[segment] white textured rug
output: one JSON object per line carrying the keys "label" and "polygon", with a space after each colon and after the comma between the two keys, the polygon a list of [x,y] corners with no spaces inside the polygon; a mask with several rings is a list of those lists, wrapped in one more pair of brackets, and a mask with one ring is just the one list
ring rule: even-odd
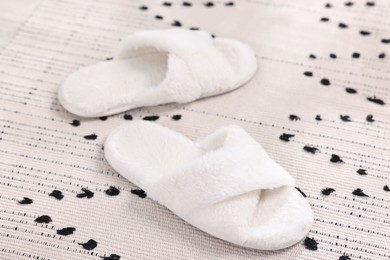
{"label": "white textured rug", "polygon": [[[3,40],[0,58],[0,259],[7,259],[230,259],[388,259],[390,255],[390,194],[389,190],[390,126],[389,108],[390,10],[387,1],[356,1],[350,2],[295,0],[252,0],[204,2],[200,1],[175,1],[169,2],[145,0],[134,1],[114,0],[45,0],[28,13],[7,41]],[[146,117],[195,139],[206,135],[224,124],[239,124],[258,140],[275,160],[288,170],[296,179],[300,190],[305,193],[315,213],[315,223],[306,240],[288,249],[275,252],[263,252],[240,248],[212,237],[192,227],[155,202],[112,170],[103,159],[102,143],[110,131],[127,120],[142,120]],[[77,68],[109,57],[121,38],[136,30],[168,27],[173,26],[204,28],[217,36],[226,35],[250,43],[257,52],[259,67],[256,77],[247,85],[234,92],[184,105],[170,105],[136,110],[106,118],[85,120],[67,113],[57,102],[56,90],[67,75]],[[106,192],[111,185],[116,188]],[[121,192],[114,197],[117,188]]]}

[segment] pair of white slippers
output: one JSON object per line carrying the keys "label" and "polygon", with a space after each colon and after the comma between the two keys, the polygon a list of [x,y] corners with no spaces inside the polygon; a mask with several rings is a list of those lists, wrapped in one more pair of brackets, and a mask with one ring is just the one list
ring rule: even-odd
{"label": "pair of white slippers", "polygon": [[[194,142],[182,135],[157,124],[143,121],[135,121],[121,126],[111,133],[105,143],[105,156],[110,165],[118,172],[134,184],[145,190],[149,197],[157,201],[194,226],[214,236],[241,246],[264,250],[273,250],[286,248],[302,240],[308,232],[313,222],[313,215],[310,207],[305,198],[296,190],[293,178],[280,166],[269,157],[261,146],[239,126],[225,126],[205,138]],[[80,69],[69,76],[59,90],[59,100],[66,109],[75,114],[86,117],[95,117],[108,115],[143,106],[151,106],[172,102],[183,103],[233,90],[247,82],[255,73],[257,66],[254,54],[250,47],[238,41],[225,38],[213,38],[206,32],[181,29],[162,30],[138,32],[123,41],[113,59]]]}

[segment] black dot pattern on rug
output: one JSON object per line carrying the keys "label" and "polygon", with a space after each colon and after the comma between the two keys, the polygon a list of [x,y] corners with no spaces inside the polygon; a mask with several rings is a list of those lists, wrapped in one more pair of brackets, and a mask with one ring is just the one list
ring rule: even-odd
{"label": "black dot pattern on rug", "polygon": [[110,196],[115,196],[119,195],[120,191],[120,190],[115,187],[111,186],[110,185],[109,189],[106,190],[105,193]]}
{"label": "black dot pattern on rug", "polygon": [[354,195],[361,197],[369,197],[368,195],[363,192],[364,191],[359,188],[358,188],[356,189],[351,193]]}
{"label": "black dot pattern on rug", "polygon": [[128,114],[125,114],[124,117],[125,120],[133,120],[133,119],[132,115]]}
{"label": "black dot pattern on rug", "polygon": [[329,80],[325,78],[321,79],[320,83],[325,86],[329,86],[331,84]]}
{"label": "black dot pattern on rug", "polygon": [[76,228],[72,227],[65,227],[67,228],[63,228],[59,230],[57,230],[57,234],[60,235],[67,236],[73,234],[74,231],[76,231]]}
{"label": "black dot pattern on rug", "polygon": [[188,2],[183,2],[182,5],[188,7],[192,6],[192,3]]}
{"label": "black dot pattern on rug", "polygon": [[142,6],[140,6],[139,9],[144,11],[149,9],[148,8],[148,7],[144,5]]}
{"label": "black dot pattern on rug", "polygon": [[45,224],[52,222],[52,220],[50,216],[46,215],[42,215],[42,216],[37,217],[34,221],[38,223],[47,223]]}
{"label": "black dot pattern on rug", "polygon": [[358,57],[359,59],[361,55],[360,54],[360,53],[355,52],[352,54],[352,58],[358,59]]}
{"label": "black dot pattern on rug", "polygon": [[380,99],[375,96],[371,97],[367,97],[367,100],[376,104],[383,105],[385,105],[385,102],[381,99]]}
{"label": "black dot pattern on rug", "polygon": [[159,119],[159,116],[147,116],[143,118],[143,120],[150,121],[155,121]]}
{"label": "black dot pattern on rug", "polygon": [[69,124],[76,127],[80,126],[80,121],[78,120],[74,120]]}
{"label": "black dot pattern on rug", "polygon": [[366,6],[372,7],[375,6],[375,2],[366,2]]}
{"label": "black dot pattern on rug", "polygon": [[168,7],[172,6],[172,3],[170,2],[164,2],[163,5],[164,6]]}
{"label": "black dot pattern on rug", "polygon": [[318,249],[317,244],[318,246],[318,242],[312,238],[306,237],[304,241],[305,248],[309,250],[313,250],[314,251]]}
{"label": "black dot pattern on rug", "polygon": [[289,118],[291,121],[296,121],[300,120],[300,117],[296,115],[292,114],[291,115],[290,113]]}
{"label": "black dot pattern on rug", "polygon": [[389,44],[390,43],[390,39],[381,39],[381,42],[385,44]]}
{"label": "black dot pattern on rug", "polygon": [[224,4],[226,5],[224,6],[234,6],[234,2],[228,2]]}
{"label": "black dot pattern on rug", "polygon": [[310,54],[309,57],[311,59],[316,59],[316,56],[314,54]]}
{"label": "black dot pattern on rug", "polygon": [[359,175],[367,175],[366,169],[358,169],[357,172]]}
{"label": "black dot pattern on rug", "polygon": [[349,115],[340,115],[340,119],[344,122],[351,122],[351,119]]}
{"label": "black dot pattern on rug", "polygon": [[332,8],[332,5],[330,3],[326,3],[325,6],[325,8]]}
{"label": "black dot pattern on rug", "polygon": [[113,57],[109,57],[105,59],[107,60],[105,61],[113,60]]}
{"label": "black dot pattern on rug", "polygon": [[348,28],[348,25],[344,23],[340,23],[339,22],[338,27],[342,29]]}
{"label": "black dot pattern on rug", "polygon": [[289,139],[293,137],[296,135],[290,134],[283,133],[283,134],[279,136],[279,139],[283,141],[288,142],[291,140]]}
{"label": "black dot pattern on rug", "polygon": [[306,146],[303,147],[303,150],[309,153],[315,154],[315,153],[319,151],[319,149],[315,147],[306,145]]}
{"label": "black dot pattern on rug", "polygon": [[345,6],[349,6],[348,7],[355,5],[354,4],[353,2],[347,2],[346,1]]}
{"label": "black dot pattern on rug", "polygon": [[319,20],[323,22],[328,22],[329,20],[329,18],[325,17],[323,17]]}
{"label": "black dot pattern on rug", "polygon": [[155,18],[161,20],[163,19],[163,16],[159,15],[155,15]]}
{"label": "black dot pattern on rug", "polygon": [[337,55],[333,53],[332,52],[329,56],[330,58],[335,59],[337,58]]}
{"label": "black dot pattern on rug", "polygon": [[135,189],[131,190],[131,193],[136,195],[140,197],[141,198],[145,198],[147,195],[144,190],[140,189]]}
{"label": "black dot pattern on rug", "polygon": [[48,195],[55,198],[58,200],[62,200],[64,196],[61,191],[57,190],[54,190]]}
{"label": "black dot pattern on rug", "polygon": [[120,260],[121,257],[119,255],[115,254],[112,254],[109,256],[100,257],[104,260]]}
{"label": "black dot pattern on rug", "polygon": [[20,204],[25,205],[32,204],[33,202],[33,200],[27,197],[24,197],[23,200],[17,202]]}
{"label": "black dot pattern on rug", "polygon": [[339,259],[340,260],[350,260],[352,259],[348,256],[344,254],[345,255],[340,256]]}
{"label": "black dot pattern on rug", "polygon": [[173,115],[172,118],[173,120],[177,121],[181,119],[182,117],[183,116],[176,114],[178,115]]}
{"label": "black dot pattern on rug", "polygon": [[106,121],[108,117],[107,116],[103,116],[98,118],[102,121]]}
{"label": "black dot pattern on rug", "polygon": [[386,184],[383,188],[384,191],[389,192],[390,190],[389,186],[387,185]]}
{"label": "black dot pattern on rug", "polygon": [[353,88],[347,88],[345,89],[347,93],[352,94],[356,94],[357,92],[357,90]]}
{"label": "black dot pattern on rug", "polygon": [[181,27],[182,25],[180,21],[176,20],[174,20],[174,22],[170,25],[177,27]]}
{"label": "black dot pattern on rug", "polygon": [[307,71],[303,73],[304,75],[308,77],[312,77],[313,75],[313,73],[309,71]]}
{"label": "black dot pattern on rug", "polygon": [[299,187],[295,187],[298,192],[304,197],[306,198],[307,196]]}
{"label": "black dot pattern on rug", "polygon": [[322,121],[322,119],[320,115],[316,115],[315,120],[318,121]]}
{"label": "black dot pattern on rug", "polygon": [[330,161],[333,163],[343,163],[343,161],[340,157],[339,155],[333,154],[332,153]]}
{"label": "black dot pattern on rug", "polygon": [[94,193],[90,191],[90,190],[86,188],[82,188],[81,191],[82,189],[82,193],[77,194],[76,197],[79,198],[83,198],[85,197],[89,199],[93,197],[94,195]]}
{"label": "black dot pattern on rug", "polygon": [[214,3],[212,2],[208,2],[204,4],[206,7],[213,7],[214,5]]}
{"label": "black dot pattern on rug", "polygon": [[386,56],[387,55],[383,52],[379,54],[378,57],[380,59],[384,59]]}
{"label": "black dot pattern on rug", "polygon": [[92,250],[97,247],[97,242],[95,240],[91,239],[89,240],[85,243],[77,243],[80,245],[85,249],[88,250]]}
{"label": "black dot pattern on rug", "polygon": [[90,140],[96,140],[97,139],[97,135],[93,133],[93,134],[88,135],[84,136],[85,139]]}
{"label": "black dot pattern on rug", "polygon": [[364,30],[360,31],[360,34],[363,36],[367,36],[371,34],[370,32],[366,31],[362,31]]}
{"label": "black dot pattern on rug", "polygon": [[321,191],[322,194],[327,196],[336,191],[334,190],[336,189],[330,188],[326,188]]}
{"label": "black dot pattern on rug", "polygon": [[367,114],[366,121],[371,123],[375,121],[372,114],[369,114],[368,116]]}

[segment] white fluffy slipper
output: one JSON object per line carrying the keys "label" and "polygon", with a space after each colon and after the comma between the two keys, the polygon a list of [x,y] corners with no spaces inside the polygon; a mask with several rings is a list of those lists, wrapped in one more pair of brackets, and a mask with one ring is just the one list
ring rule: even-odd
{"label": "white fluffy slipper", "polygon": [[214,39],[208,33],[201,31],[195,31],[179,28],[162,30],[142,31],[127,37],[119,46],[112,60],[100,62],[80,69],[70,75],[59,89],[58,96],[61,103],[68,111],[77,115],[87,117],[95,117],[113,114],[139,107],[156,105],[174,102],[185,103],[201,98],[226,92],[239,87],[249,80],[255,74],[257,63],[253,50],[248,46],[236,40],[218,37]]}
{"label": "white fluffy slipper", "polygon": [[150,198],[157,201],[194,226],[214,236],[241,246],[264,250],[282,249],[293,245],[306,236],[313,222],[312,210],[305,198],[294,188],[294,179],[267,155],[263,148],[241,128],[237,126],[229,126],[223,127],[207,137],[195,142],[180,134],[155,123],[140,121],[123,124],[111,133],[105,143],[105,156],[110,165],[120,174],[144,190]]}

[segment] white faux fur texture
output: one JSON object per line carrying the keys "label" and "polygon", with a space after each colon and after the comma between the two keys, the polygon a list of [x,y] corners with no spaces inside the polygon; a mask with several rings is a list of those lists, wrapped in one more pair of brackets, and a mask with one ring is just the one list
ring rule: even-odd
{"label": "white faux fur texture", "polygon": [[63,83],[58,92],[58,97],[62,105],[70,112],[80,116],[93,117],[108,115],[121,112],[139,107],[156,105],[174,102],[181,103],[191,102],[197,99],[222,93],[232,90],[241,86],[253,76],[257,67],[257,62],[253,50],[248,46],[236,40],[218,37],[214,39],[207,32],[176,28],[161,30],[141,31],[125,38],[116,51],[113,60],[100,62],[80,69],[71,74]]}
{"label": "white faux fur texture", "polygon": [[207,137],[194,142],[182,135],[157,124],[143,121],[137,121],[124,124],[111,133],[105,143],[105,157],[113,168],[126,178],[147,192],[148,196],[157,201],[194,226],[214,236],[241,246],[264,250],[274,250],[288,247],[300,241],[308,233],[313,221],[313,215],[310,207],[306,200],[294,187],[294,180],[287,172],[270,158],[261,146],[240,127],[236,126],[223,127]]}

